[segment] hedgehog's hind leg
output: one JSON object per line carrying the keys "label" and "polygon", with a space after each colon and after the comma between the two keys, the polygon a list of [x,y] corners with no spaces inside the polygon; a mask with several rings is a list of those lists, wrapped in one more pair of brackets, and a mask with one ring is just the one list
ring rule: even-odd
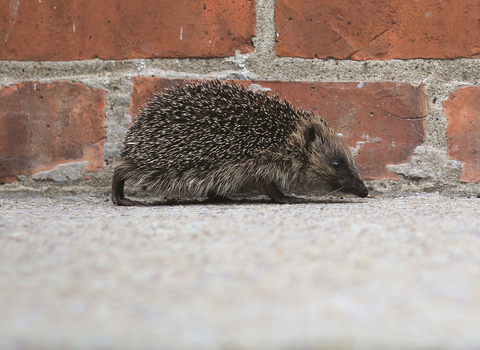
{"label": "hedgehog's hind leg", "polygon": [[227,197],[220,195],[219,195],[212,191],[208,191],[207,195],[207,199],[202,202],[205,203],[229,203],[233,202],[233,200]]}
{"label": "hedgehog's hind leg", "polygon": [[300,203],[305,202],[304,199],[296,197],[292,197],[284,195],[279,189],[276,184],[272,181],[268,182],[262,179],[259,183],[259,190],[269,197],[270,197],[273,203],[282,204],[287,204]]}
{"label": "hedgehog's hind leg", "polygon": [[125,179],[121,175],[118,168],[114,170],[114,175],[112,181],[112,201],[115,205],[122,206],[145,206],[146,204],[142,202],[138,201],[131,200],[124,197],[124,187]]}

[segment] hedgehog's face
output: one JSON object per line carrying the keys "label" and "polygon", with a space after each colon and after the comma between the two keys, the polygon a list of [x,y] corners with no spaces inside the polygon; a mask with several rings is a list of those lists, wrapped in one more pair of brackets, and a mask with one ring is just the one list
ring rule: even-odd
{"label": "hedgehog's face", "polygon": [[333,131],[322,125],[314,125],[307,129],[305,140],[306,144],[307,158],[309,160],[310,170],[313,174],[313,176],[326,183],[333,190],[340,190],[341,192],[352,193],[361,197],[366,197],[368,194],[368,190],[362,180],[355,164],[350,150],[348,146],[341,136],[337,135]]}

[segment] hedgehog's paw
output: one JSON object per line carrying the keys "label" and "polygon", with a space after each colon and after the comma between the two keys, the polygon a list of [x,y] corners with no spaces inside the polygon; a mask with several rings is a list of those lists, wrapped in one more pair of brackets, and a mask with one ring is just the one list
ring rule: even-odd
{"label": "hedgehog's paw", "polygon": [[305,203],[305,199],[296,197],[285,196],[285,195],[279,198],[272,198],[272,203],[283,204],[288,204]]}
{"label": "hedgehog's paw", "polygon": [[271,198],[272,203],[283,204],[289,204],[302,203],[306,201],[302,198],[286,196],[282,192],[274,182],[268,182],[264,180],[259,180],[259,187],[260,191],[267,195],[267,196]]}
{"label": "hedgehog's paw", "polygon": [[113,203],[119,206],[146,206],[147,204],[143,202],[132,200],[131,200],[127,198],[116,198],[115,202]]}

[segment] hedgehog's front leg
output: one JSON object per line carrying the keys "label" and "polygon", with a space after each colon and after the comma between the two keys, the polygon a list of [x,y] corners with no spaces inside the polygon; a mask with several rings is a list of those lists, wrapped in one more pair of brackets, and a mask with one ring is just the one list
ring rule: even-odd
{"label": "hedgehog's front leg", "polygon": [[284,204],[302,203],[304,200],[300,198],[287,196],[282,193],[274,182],[265,180],[259,180],[259,190],[264,194],[271,198],[273,203]]}

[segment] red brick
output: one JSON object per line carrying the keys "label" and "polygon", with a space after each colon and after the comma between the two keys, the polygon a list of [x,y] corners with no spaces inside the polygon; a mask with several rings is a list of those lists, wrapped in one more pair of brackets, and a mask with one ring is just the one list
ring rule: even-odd
{"label": "red brick", "polygon": [[363,0],[357,1],[335,0],[319,0],[299,2],[294,0],[276,0],[276,27],[278,33],[276,51],[276,55],[310,58],[329,58],[363,60],[373,59],[378,60],[398,58],[402,59],[417,58],[435,58],[448,59],[462,57],[480,57],[480,31],[478,30],[480,14],[480,5],[479,1],[461,0],[452,1],[438,0],[401,0],[379,1]]}
{"label": "red brick", "polygon": [[85,171],[96,171],[104,168],[103,151],[106,135],[104,127],[105,91],[90,89],[80,83],[58,82],[48,84],[28,82],[13,85],[9,87],[0,87],[0,182],[10,182],[16,179],[16,175],[28,175],[52,169],[57,165],[72,162],[88,161]]}
{"label": "red brick", "polygon": [[[333,127],[344,135],[352,147],[356,147],[358,142],[365,142],[360,148],[356,160],[364,179],[378,179],[399,180],[398,176],[387,169],[387,165],[408,163],[416,147],[424,142],[425,134],[426,99],[422,86],[416,87],[408,84],[394,83],[334,83],[259,81],[237,81],[245,86],[255,83],[272,90],[271,94],[278,93],[281,98],[287,98],[294,105],[313,110]],[[156,92],[160,91],[164,88],[177,84],[182,84],[184,80],[173,80],[157,78],[137,77],[133,79],[130,113],[133,117],[142,105]]]}
{"label": "red brick", "polygon": [[255,34],[255,7],[254,0],[221,1],[209,0],[202,1],[190,0],[160,1],[154,0],[123,1],[119,0],[87,0],[79,2],[72,0],[31,0],[13,1],[1,0],[0,5],[0,59],[13,60],[72,60],[97,58],[106,59],[124,59],[162,57],[221,57],[234,55],[236,49],[244,53],[253,51],[251,39]]}
{"label": "red brick", "polygon": [[480,87],[464,87],[458,89],[453,93],[449,97],[444,103],[445,112],[447,119],[447,135],[448,151],[450,158],[464,162],[464,167],[461,176],[461,182],[480,182]]}

